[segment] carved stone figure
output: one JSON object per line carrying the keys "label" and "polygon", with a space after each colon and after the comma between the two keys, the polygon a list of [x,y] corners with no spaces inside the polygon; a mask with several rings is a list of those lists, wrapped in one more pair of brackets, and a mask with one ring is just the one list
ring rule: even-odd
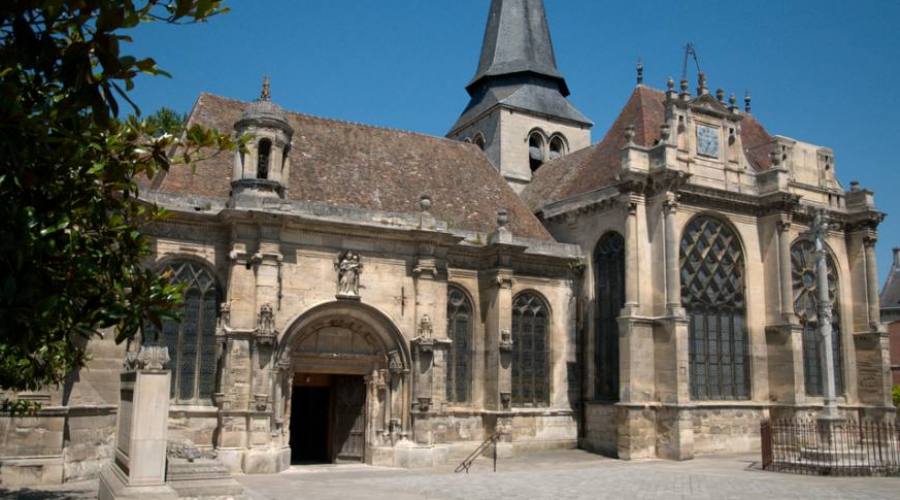
{"label": "carved stone figure", "polygon": [[391,373],[400,373],[403,369],[403,364],[400,355],[398,351],[391,351],[389,354],[389,369]]}
{"label": "carved stone figure", "polygon": [[268,303],[261,306],[259,314],[257,327],[260,334],[271,335],[275,333],[275,329],[274,310],[271,304]]}
{"label": "carved stone figure", "polygon": [[220,306],[219,327],[220,331],[230,325],[230,302],[223,302]]}
{"label": "carved stone figure", "polygon": [[359,278],[363,268],[359,254],[349,250],[340,254],[334,264],[334,267],[337,272],[337,285],[338,291],[337,296],[343,298],[359,298]]}
{"label": "carved stone figure", "polygon": [[430,317],[426,313],[420,321],[419,328],[418,336],[424,339],[428,339],[432,338],[433,334],[433,325]]}

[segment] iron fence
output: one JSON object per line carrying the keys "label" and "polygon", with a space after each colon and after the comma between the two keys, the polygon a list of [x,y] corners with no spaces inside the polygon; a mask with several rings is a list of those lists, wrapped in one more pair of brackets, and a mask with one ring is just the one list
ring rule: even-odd
{"label": "iron fence", "polygon": [[787,420],[765,420],[760,425],[762,469],[805,474],[853,476],[866,475],[900,475],[900,426],[894,423],[863,421],[840,421],[836,422]]}

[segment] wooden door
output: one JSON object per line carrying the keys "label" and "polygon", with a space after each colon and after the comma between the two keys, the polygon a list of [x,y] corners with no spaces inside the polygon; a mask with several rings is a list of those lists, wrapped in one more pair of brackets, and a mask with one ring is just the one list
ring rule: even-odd
{"label": "wooden door", "polygon": [[335,421],[333,437],[333,449],[335,453],[335,462],[360,462],[364,461],[365,439],[365,411],[366,389],[363,377],[357,376],[340,376],[335,378]]}

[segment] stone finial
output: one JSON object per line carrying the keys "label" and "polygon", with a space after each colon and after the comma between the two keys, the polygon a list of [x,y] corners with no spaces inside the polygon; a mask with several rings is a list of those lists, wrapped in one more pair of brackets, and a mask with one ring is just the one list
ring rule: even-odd
{"label": "stone finial", "polygon": [[644,76],[644,66],[642,61],[639,57],[636,68],[637,78],[637,84],[639,85],[643,84]]}
{"label": "stone finial", "polygon": [[635,132],[635,128],[633,124],[626,127],[625,131],[624,136],[628,145],[633,145],[634,143]]}
{"label": "stone finial", "polygon": [[689,83],[687,79],[682,79],[680,82],[680,94],[683,96],[688,96],[689,94]]}
{"label": "stone finial", "polygon": [[744,99],[744,110],[746,113],[750,113],[752,108],[751,107],[751,99],[752,99],[751,95],[749,91],[748,90],[745,94]]}
{"label": "stone finial", "polygon": [[433,204],[431,196],[427,194],[422,194],[419,199],[419,207],[422,212],[429,212]]}
{"label": "stone finial", "polygon": [[900,269],[900,247],[894,247],[893,250],[893,266],[898,269]]}
{"label": "stone finial", "polygon": [[720,88],[719,87],[716,91],[716,97],[719,102],[722,103],[724,102],[725,93],[724,89]]}
{"label": "stone finial", "polygon": [[670,92],[674,92],[675,86],[675,82],[673,78],[669,77],[667,81],[667,91]]}
{"label": "stone finial", "polygon": [[698,84],[697,95],[704,95],[708,94],[706,74],[703,72],[698,72]]}
{"label": "stone finial", "polygon": [[497,211],[497,218],[496,220],[498,229],[508,229],[507,227],[509,222],[508,209],[502,208]]}
{"label": "stone finial", "polygon": [[261,92],[259,100],[262,101],[271,101],[270,84],[270,79],[268,76],[264,76],[262,86]]}
{"label": "stone finial", "polygon": [[736,99],[736,97],[734,93],[730,94],[728,102],[729,102],[729,109],[732,113],[733,112],[737,110]]}
{"label": "stone finial", "polygon": [[860,184],[858,181],[854,180],[850,182],[850,191],[852,192],[856,192],[860,190]]}

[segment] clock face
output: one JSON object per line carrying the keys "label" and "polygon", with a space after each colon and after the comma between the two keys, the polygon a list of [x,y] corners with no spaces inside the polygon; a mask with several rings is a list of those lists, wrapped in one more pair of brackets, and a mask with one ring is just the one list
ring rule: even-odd
{"label": "clock face", "polygon": [[718,130],[715,128],[701,125],[697,125],[697,151],[700,155],[712,157],[719,157],[719,137]]}

